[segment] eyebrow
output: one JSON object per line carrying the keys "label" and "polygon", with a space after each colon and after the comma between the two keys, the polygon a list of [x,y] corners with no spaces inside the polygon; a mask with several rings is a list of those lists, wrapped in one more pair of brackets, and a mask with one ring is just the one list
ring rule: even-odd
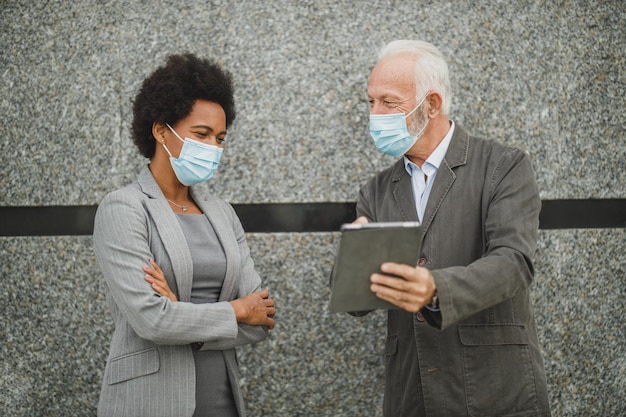
{"label": "eyebrow", "polygon": [[[203,125],[193,125],[195,126],[191,126],[190,129],[206,129],[213,133],[214,129],[209,126]],[[224,135],[228,133],[227,132],[225,129],[224,131],[217,133],[217,135],[224,134]]]}
{"label": "eyebrow", "polygon": [[399,100],[406,100],[407,98],[395,93],[384,92],[381,96],[375,97],[369,94],[367,94],[368,98],[377,98],[382,100],[386,99],[390,99],[398,101]]}

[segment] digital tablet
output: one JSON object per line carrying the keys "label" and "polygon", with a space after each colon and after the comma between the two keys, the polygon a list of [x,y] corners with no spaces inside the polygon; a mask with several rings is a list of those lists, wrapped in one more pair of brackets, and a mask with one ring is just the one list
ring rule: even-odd
{"label": "digital tablet", "polygon": [[423,232],[419,222],[382,222],[380,223],[352,224],[342,224],[340,241],[337,250],[331,278],[331,291],[330,310],[334,312],[346,312],[369,311],[379,309],[396,309],[396,306],[377,297],[370,289],[370,276],[376,272],[380,272],[380,265],[385,262],[395,262],[416,266],[420,253],[422,236]]}

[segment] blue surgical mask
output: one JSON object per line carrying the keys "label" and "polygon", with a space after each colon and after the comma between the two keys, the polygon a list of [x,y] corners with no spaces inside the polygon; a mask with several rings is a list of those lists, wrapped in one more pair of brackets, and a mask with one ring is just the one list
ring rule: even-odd
{"label": "blue surgical mask", "polygon": [[420,107],[424,102],[427,96],[425,96],[412,111],[405,115],[404,113],[386,114],[382,114],[378,115],[370,114],[369,130],[376,147],[379,151],[391,156],[396,157],[403,155],[414,145],[419,137],[421,137],[425,130],[429,120],[428,117],[417,135],[411,135],[408,130],[406,119]]}
{"label": "blue surgical mask", "polygon": [[165,125],[174,133],[177,138],[183,142],[183,145],[178,158],[174,158],[165,144],[162,144],[170,157],[170,162],[176,176],[181,183],[187,186],[193,185],[207,181],[213,176],[219,164],[223,149],[219,147],[207,144],[188,138],[183,139],[167,124]]}

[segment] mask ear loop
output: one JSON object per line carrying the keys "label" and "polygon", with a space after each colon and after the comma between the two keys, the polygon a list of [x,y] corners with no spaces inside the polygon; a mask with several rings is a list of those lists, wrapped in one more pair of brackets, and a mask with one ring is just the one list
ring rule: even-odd
{"label": "mask ear loop", "polygon": [[[177,138],[184,143],[185,143],[185,139],[184,141],[171,126],[167,123],[164,124],[170,129],[172,133],[174,133]],[[168,154],[169,154],[170,158],[173,158],[173,156],[165,144],[163,139],[162,144],[163,146]]]}
{"label": "mask ear loop", "polygon": [[416,106],[412,111],[405,115],[405,118],[409,117],[412,114],[424,103],[426,99],[430,92],[430,91],[426,93],[426,94],[420,102]]}
{"label": "mask ear loop", "polygon": [[172,132],[173,133],[174,133],[177,138],[183,142],[184,142],[184,141],[170,125],[166,123],[166,125]]}
{"label": "mask ear loop", "polygon": [[165,144],[163,140],[162,143],[161,141],[162,145],[170,157],[171,158],[173,158],[173,156]]}

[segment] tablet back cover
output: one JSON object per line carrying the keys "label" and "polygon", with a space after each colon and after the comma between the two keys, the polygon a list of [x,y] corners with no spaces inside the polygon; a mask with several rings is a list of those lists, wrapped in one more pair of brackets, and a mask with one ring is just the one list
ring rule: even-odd
{"label": "tablet back cover", "polygon": [[392,304],[378,298],[370,289],[370,275],[376,272],[380,272],[380,265],[385,262],[394,262],[412,265],[416,265],[419,257],[421,248],[422,230],[418,223],[408,222],[406,223],[393,223],[389,225],[373,223],[361,228],[343,230],[337,251],[331,279],[331,294],[330,309],[334,312],[346,312],[369,311],[377,309],[393,309],[397,307]]}

